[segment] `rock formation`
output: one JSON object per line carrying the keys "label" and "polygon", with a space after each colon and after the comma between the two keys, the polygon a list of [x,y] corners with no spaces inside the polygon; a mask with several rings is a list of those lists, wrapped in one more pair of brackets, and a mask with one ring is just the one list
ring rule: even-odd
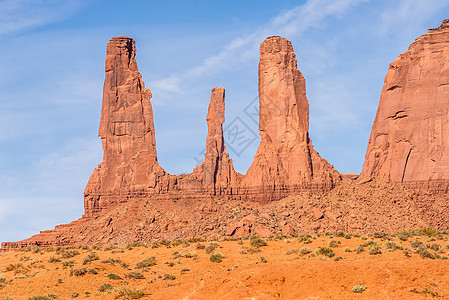
{"label": "rock formation", "polygon": [[224,144],[224,138],[222,125],[225,120],[225,88],[213,88],[207,116],[208,132],[206,140],[206,147],[205,158],[202,164],[195,168],[192,175],[200,180],[204,189],[214,194],[221,194],[226,193],[226,190],[231,187],[236,187],[238,183],[241,179],[241,175],[234,170],[232,162]]}
{"label": "rock formation", "polygon": [[106,75],[103,90],[103,100],[99,132],[104,152],[103,161],[93,173],[85,189],[85,212],[88,217],[104,208],[125,200],[124,198],[132,192],[141,190],[159,192],[163,189],[164,181],[160,178],[166,178],[164,170],[158,165],[157,160],[152,108],[150,100],[152,96],[150,90],[145,87],[138,69],[135,57],[136,53],[135,43],[133,39],[126,37],[115,37],[108,42],[105,66]]}
{"label": "rock formation", "polygon": [[[190,174],[170,175],[158,165],[150,90],[145,87],[137,67],[135,42],[129,37],[115,37],[108,42],[105,68],[106,72],[99,132],[104,152],[103,160],[94,171],[86,187],[84,194],[85,213],[83,218],[66,225],[62,225],[21,242],[2,244],[9,248],[25,247],[30,244],[47,245],[67,245],[77,243],[118,243],[162,237],[167,233],[176,232],[185,236],[191,236],[201,232],[209,237],[216,237],[218,232],[225,234],[224,227],[233,216],[216,215],[217,210],[212,205],[219,203],[227,214],[228,209],[224,203],[251,203],[255,205],[273,200],[279,200],[287,195],[303,191],[327,191],[342,179],[337,171],[313,149],[308,133],[308,103],[305,92],[305,79],[297,68],[296,59],[290,42],[280,37],[270,37],[261,44],[259,72],[260,114],[260,133],[262,140],[252,165],[245,176],[235,171],[224,144],[223,126],[225,115],[225,89],[213,88],[207,118],[208,131],[204,162]],[[268,236],[272,232],[262,224],[253,224],[255,218],[247,218],[241,227],[237,222],[235,230],[238,234],[255,233]],[[172,211],[181,211],[185,219],[173,215]],[[282,224],[285,233],[294,231],[286,224]],[[209,212],[208,224],[199,224]],[[195,207],[207,203],[210,208]],[[138,212],[142,218],[133,219]],[[160,216],[163,209],[169,214]],[[153,207],[151,213],[146,207]],[[169,233],[167,237],[178,236]],[[188,221],[196,220],[194,225]]]}
{"label": "rock formation", "polygon": [[297,67],[297,60],[290,41],[277,35],[266,39],[260,46],[259,81],[259,98],[260,106],[259,129],[261,141],[253,162],[244,179],[244,186],[258,188],[267,191],[279,189],[290,190],[317,189],[326,190],[331,188],[340,180],[340,176],[336,170],[314,150],[309,135],[309,105],[306,95],[306,89],[304,77]]}
{"label": "rock formation", "polygon": [[412,43],[407,51],[400,55],[395,61],[390,64],[384,83],[377,112],[370,136],[362,173],[359,179],[362,182],[376,178],[402,184],[410,187],[427,188],[433,190],[444,190],[448,187],[449,173],[449,35],[449,20],[444,20],[442,25],[436,29],[432,29]]}

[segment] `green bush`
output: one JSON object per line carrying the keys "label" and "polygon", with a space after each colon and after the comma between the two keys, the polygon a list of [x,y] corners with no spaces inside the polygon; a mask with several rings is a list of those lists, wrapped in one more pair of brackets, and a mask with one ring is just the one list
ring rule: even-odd
{"label": "green bush", "polygon": [[103,284],[99,287],[99,291],[102,292],[113,292],[114,288],[115,287],[111,284],[109,283],[105,283]]}
{"label": "green bush", "polygon": [[262,246],[266,246],[267,244],[267,242],[263,239],[257,235],[252,235],[250,239],[250,245],[257,248]]}
{"label": "green bush", "polygon": [[121,276],[117,275],[119,274],[112,273],[108,273],[110,274],[106,275],[109,279],[116,280],[120,280],[122,279]]}
{"label": "green bush", "polygon": [[353,292],[358,293],[362,293],[367,287],[364,285],[357,285],[353,287],[352,290]]}
{"label": "green bush", "polygon": [[219,263],[222,262],[224,256],[222,255],[224,254],[218,253],[213,253],[215,254],[211,254],[210,259],[211,262]]}
{"label": "green bush", "polygon": [[127,288],[123,288],[123,289],[119,291],[115,297],[115,299],[121,298],[128,299],[139,299],[143,297],[144,296],[144,292],[142,290],[136,289]]}
{"label": "green bush", "polygon": [[136,268],[140,269],[141,268],[147,268],[156,265],[156,261],[155,257],[152,257],[145,259],[137,263]]}
{"label": "green bush", "polygon": [[321,247],[320,246],[316,252],[317,255],[323,255],[328,257],[331,258],[334,256],[335,256],[335,254],[331,248]]}

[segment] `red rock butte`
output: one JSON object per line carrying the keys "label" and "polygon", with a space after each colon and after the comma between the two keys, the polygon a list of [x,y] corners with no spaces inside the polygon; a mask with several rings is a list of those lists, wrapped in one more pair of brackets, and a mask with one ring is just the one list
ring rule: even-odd
{"label": "red rock butte", "polygon": [[84,192],[85,213],[82,218],[66,225],[61,225],[20,242],[4,242],[1,249],[24,248],[30,245],[46,246],[80,244],[126,244],[132,242],[148,242],[160,239],[216,238],[224,235],[238,237],[255,233],[260,235],[287,234],[300,230],[304,233],[338,231],[361,233],[380,231],[392,233],[403,230],[433,227],[443,230],[449,230],[449,212],[446,193],[429,193],[429,191],[447,192],[449,179],[449,20],[444,20],[442,25],[420,37],[392,63],[386,76],[370,138],[362,173],[356,181],[357,174],[341,175],[315,151],[309,136],[309,108],[304,77],[298,69],[296,57],[290,41],[278,36],[269,37],[260,45],[259,82],[259,131],[261,141],[253,162],[245,175],[236,172],[226,149],[222,127],[225,120],[225,88],[213,88],[206,120],[208,128],[204,161],[190,173],[177,176],[169,174],[158,164],[150,89],[145,87],[137,67],[135,41],[127,37],[112,38],[107,45],[103,99],[99,132],[104,152],[103,160],[93,172]]}
{"label": "red rock butte", "polygon": [[407,51],[400,55],[389,67],[381,94],[380,100],[370,137],[362,173],[359,178],[360,182],[368,181],[375,178],[398,183],[411,188],[422,188],[437,191],[447,191],[449,184],[449,34],[449,20],[444,20],[439,28],[431,29],[412,43]]}
{"label": "red rock butte", "polygon": [[107,47],[104,90],[99,135],[102,140],[104,155],[103,162],[96,168],[89,181],[85,190],[85,217],[92,217],[100,212],[137,195],[141,196],[173,198],[180,197],[200,197],[221,196],[227,198],[266,202],[279,199],[289,194],[305,190],[326,191],[334,187],[340,180],[340,174],[313,149],[308,131],[309,119],[309,109],[304,78],[297,68],[296,58],[290,41],[280,37],[269,37],[260,46],[259,83],[260,116],[259,129],[262,140],[253,163],[245,176],[235,171],[224,144],[223,131],[225,104],[225,90],[221,88],[213,88],[207,118],[208,129],[205,158],[202,164],[194,169],[191,174],[177,176],[168,174],[158,165],[151,102],[152,93],[145,87],[137,67],[135,41],[127,37],[118,37],[110,40]]}

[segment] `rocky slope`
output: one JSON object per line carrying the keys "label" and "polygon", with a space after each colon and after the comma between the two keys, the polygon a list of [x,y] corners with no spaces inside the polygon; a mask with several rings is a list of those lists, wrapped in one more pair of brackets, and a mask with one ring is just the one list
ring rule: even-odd
{"label": "rocky slope", "polygon": [[410,187],[425,188],[432,190],[447,190],[449,182],[449,36],[449,20],[445,20],[439,28],[430,30],[411,44],[408,50],[391,63],[385,79],[375,120],[372,129],[362,173],[359,179],[363,182],[376,178],[402,184]]}

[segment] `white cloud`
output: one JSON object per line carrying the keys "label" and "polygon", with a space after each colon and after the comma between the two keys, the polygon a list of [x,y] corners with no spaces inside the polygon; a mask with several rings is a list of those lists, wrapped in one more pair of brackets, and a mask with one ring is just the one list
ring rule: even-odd
{"label": "white cloud", "polygon": [[177,74],[173,74],[169,77],[152,82],[151,88],[161,94],[168,93],[175,93],[181,91],[180,83],[186,80],[212,74],[230,68],[235,65],[246,61],[252,58],[257,58],[259,44],[267,37],[271,35],[281,35],[287,38],[299,35],[310,27],[318,26],[326,18],[332,16],[340,16],[349,9],[365,1],[363,0],[337,0],[333,1],[321,0],[309,0],[304,5],[300,5],[290,10],[282,12],[257,30],[249,34],[235,38],[226,45],[221,52],[205,59],[199,64],[183,72]]}
{"label": "white cloud", "polygon": [[0,2],[0,36],[18,32],[27,29],[59,21],[64,19],[76,11],[82,6],[82,2],[79,0],[4,0]]}
{"label": "white cloud", "polygon": [[[381,15],[380,26],[379,24],[378,33],[383,35],[388,34],[393,31],[400,31],[402,34],[405,30],[410,32],[416,28],[420,28],[424,22],[442,10],[443,8],[448,6],[448,1],[436,0],[401,0],[396,2],[384,12]],[[440,22],[443,20],[438,20],[436,21]]]}

